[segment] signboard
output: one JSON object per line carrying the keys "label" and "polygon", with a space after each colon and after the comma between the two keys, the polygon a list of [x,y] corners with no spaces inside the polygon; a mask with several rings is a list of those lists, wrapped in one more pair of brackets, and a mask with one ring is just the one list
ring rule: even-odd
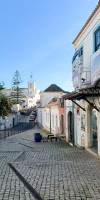
{"label": "signboard", "polygon": [[72,79],[73,83],[73,87],[75,88],[78,87],[78,82],[79,78],[78,74],[78,70],[74,72],[73,73]]}
{"label": "signboard", "polygon": [[98,80],[100,77],[100,50],[97,51],[92,55],[91,60],[91,85],[93,85],[97,79]]}
{"label": "signboard", "polygon": [[72,65],[72,76],[73,86],[74,88],[79,87],[79,76],[81,61],[81,57],[80,57],[76,59],[75,60]]}

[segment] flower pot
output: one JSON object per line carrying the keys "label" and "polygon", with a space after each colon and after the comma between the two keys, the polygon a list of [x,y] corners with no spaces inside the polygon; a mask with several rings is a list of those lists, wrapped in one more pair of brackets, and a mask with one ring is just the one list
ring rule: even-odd
{"label": "flower pot", "polygon": [[34,136],[34,141],[37,142],[41,142],[42,137],[40,133],[35,133]]}

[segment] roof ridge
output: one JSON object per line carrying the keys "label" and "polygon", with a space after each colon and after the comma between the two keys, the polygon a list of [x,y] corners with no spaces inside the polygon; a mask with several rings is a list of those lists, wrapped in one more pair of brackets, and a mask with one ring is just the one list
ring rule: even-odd
{"label": "roof ridge", "polygon": [[65,92],[62,88],[55,84],[51,84],[49,87],[44,90],[44,92]]}

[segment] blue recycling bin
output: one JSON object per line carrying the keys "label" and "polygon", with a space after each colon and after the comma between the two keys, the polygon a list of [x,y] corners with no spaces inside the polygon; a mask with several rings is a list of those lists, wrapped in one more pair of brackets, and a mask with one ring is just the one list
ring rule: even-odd
{"label": "blue recycling bin", "polygon": [[34,136],[34,141],[37,142],[41,142],[42,138],[41,134],[39,133],[35,133]]}

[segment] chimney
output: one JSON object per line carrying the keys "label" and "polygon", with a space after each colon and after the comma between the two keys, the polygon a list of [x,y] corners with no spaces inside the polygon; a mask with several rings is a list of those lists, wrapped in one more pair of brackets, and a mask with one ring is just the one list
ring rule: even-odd
{"label": "chimney", "polygon": [[100,0],[98,1],[98,5],[100,5]]}

